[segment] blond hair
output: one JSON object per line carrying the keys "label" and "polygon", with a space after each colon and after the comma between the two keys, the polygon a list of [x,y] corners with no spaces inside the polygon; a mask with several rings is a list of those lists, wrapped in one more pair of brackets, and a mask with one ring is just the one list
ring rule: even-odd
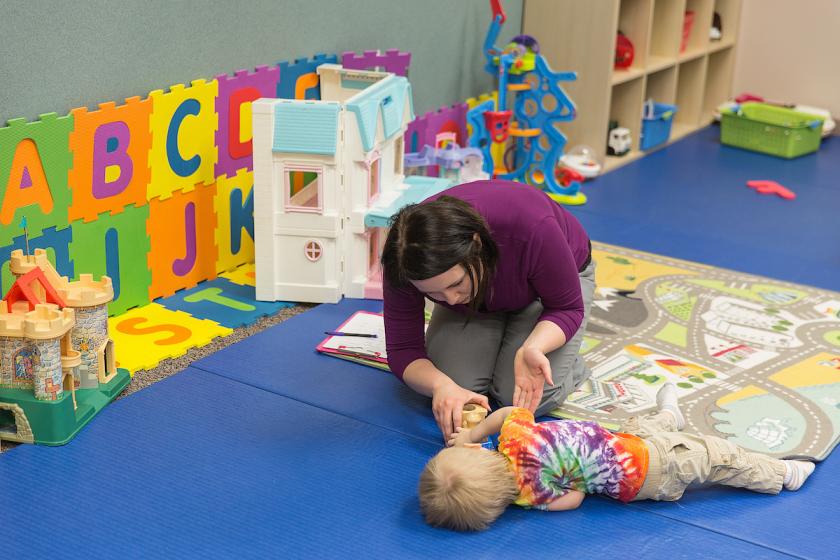
{"label": "blond hair", "polygon": [[421,474],[418,488],[421,511],[430,525],[464,531],[479,531],[487,528],[520,495],[515,476],[504,456],[495,451],[462,447],[451,447],[443,450],[429,461]]}

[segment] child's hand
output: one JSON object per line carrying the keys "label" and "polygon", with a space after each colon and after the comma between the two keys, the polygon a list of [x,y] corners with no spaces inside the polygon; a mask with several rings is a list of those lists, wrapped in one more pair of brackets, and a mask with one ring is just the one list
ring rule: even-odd
{"label": "child's hand", "polygon": [[463,428],[459,426],[455,430],[448,441],[446,445],[450,447],[455,446],[464,446],[475,443],[470,435],[472,430]]}

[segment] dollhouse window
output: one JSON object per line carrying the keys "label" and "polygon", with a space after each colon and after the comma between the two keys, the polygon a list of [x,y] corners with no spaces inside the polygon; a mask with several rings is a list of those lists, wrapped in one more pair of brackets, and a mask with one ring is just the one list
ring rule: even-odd
{"label": "dollhouse window", "polygon": [[377,159],[371,162],[369,169],[368,186],[369,186],[368,193],[368,201],[369,203],[374,200],[380,191],[380,159]]}
{"label": "dollhouse window", "polygon": [[301,212],[322,213],[322,172],[320,168],[309,168],[299,167],[287,169],[285,175],[285,210],[289,212]]}

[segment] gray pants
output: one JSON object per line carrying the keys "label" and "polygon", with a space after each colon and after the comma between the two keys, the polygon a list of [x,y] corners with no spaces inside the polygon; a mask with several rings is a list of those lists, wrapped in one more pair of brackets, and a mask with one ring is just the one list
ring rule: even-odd
{"label": "gray pants", "polygon": [[[426,336],[427,353],[431,361],[461,387],[489,396],[503,406],[511,405],[514,391],[514,374],[513,367],[515,354],[533,330],[544,307],[538,300],[519,311],[475,315],[466,324],[466,317],[439,305],[435,306]],[[546,386],[536,415],[544,414],[559,406],[591,373],[579,353],[595,290],[594,261],[579,275],[584,306],[584,319],[577,332],[564,346],[546,355],[551,365],[554,386]]]}

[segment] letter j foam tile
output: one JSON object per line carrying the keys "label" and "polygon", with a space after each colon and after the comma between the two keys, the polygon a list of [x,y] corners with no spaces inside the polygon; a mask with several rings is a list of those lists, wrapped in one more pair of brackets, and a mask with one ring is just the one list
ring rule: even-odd
{"label": "letter j foam tile", "polygon": [[156,301],[168,309],[185,312],[196,318],[212,320],[226,327],[236,328],[252,324],[261,317],[273,314],[281,309],[293,305],[286,302],[265,302],[256,300],[254,287],[237,284],[225,279],[219,278],[211,281],[204,282],[192,289],[180,291],[172,296]]}
{"label": "letter j foam tile", "polygon": [[173,311],[153,303],[146,306],[133,309],[122,315],[109,319],[109,332],[115,343],[115,350],[118,366],[128,369],[132,374],[138,370],[152,368],[165,359],[181,356],[191,348],[203,346],[209,343],[215,338],[229,335],[233,331],[212,321],[198,319],[180,311]]}

